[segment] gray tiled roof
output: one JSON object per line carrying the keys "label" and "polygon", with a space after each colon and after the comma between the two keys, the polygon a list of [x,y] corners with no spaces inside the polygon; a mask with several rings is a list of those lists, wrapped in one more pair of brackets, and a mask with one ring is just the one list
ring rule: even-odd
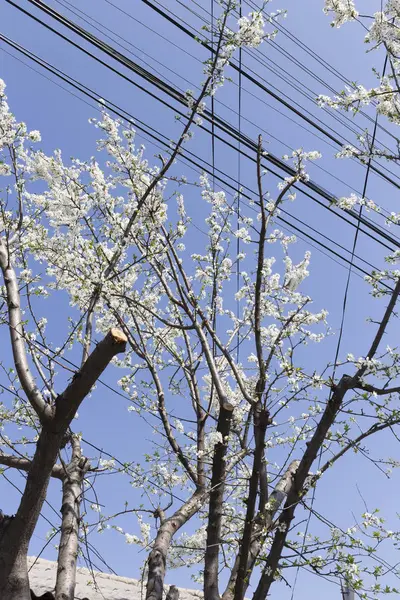
{"label": "gray tiled roof", "polygon": [[[95,583],[90,571],[85,568],[78,568],[77,573],[77,583],[75,595],[76,600],[86,597],[90,600],[140,600],[145,597],[145,590],[140,581],[123,577],[103,573],[95,572]],[[30,585],[35,594],[40,595],[48,591],[54,591],[57,564],[54,562],[39,558],[30,571]],[[180,588],[180,600],[197,600],[203,596],[200,592]],[[28,558],[28,565],[31,566],[35,559],[33,558]]]}

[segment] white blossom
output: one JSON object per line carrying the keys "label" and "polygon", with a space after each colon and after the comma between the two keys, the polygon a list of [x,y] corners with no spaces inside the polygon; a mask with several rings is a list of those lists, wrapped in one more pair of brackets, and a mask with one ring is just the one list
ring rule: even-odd
{"label": "white blossom", "polygon": [[339,27],[348,21],[355,19],[358,15],[353,0],[325,0],[324,12],[334,14],[334,18],[331,24],[336,27]]}

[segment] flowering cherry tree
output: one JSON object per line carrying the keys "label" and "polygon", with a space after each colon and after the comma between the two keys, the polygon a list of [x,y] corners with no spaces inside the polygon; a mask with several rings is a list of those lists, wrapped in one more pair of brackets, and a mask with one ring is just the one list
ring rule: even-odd
{"label": "flowering cherry tree", "polygon": [[[188,114],[177,142],[153,165],[142,146],[136,145],[134,128],[114,119],[104,108],[100,119],[91,122],[99,130],[98,159],[64,161],[60,151],[49,156],[37,148],[41,135],[17,121],[8,108],[3,81],[0,87],[0,137],[2,186],[0,260],[3,277],[1,323],[9,332],[13,357],[12,369],[2,366],[15,402],[1,405],[2,426],[11,433],[2,437],[9,449],[0,453],[0,464],[27,471],[27,482],[16,515],[0,519],[0,595],[6,600],[29,600],[26,554],[52,476],[63,481],[62,524],[56,592],[57,600],[73,599],[79,540],[92,530],[88,517],[79,518],[85,480],[93,470],[120,470],[150,502],[137,508],[141,537],[130,534],[117,524],[119,517],[94,504],[97,531],[110,530],[149,550],[144,568],[147,600],[162,600],[167,569],[187,564],[195,566],[207,600],[242,600],[254,584],[254,600],[264,600],[289,567],[311,568],[316,574],[348,580],[363,598],[394,590],[393,586],[381,587],[382,565],[368,540],[373,537],[378,545],[398,541],[398,533],[386,531],[382,517],[365,512],[356,528],[328,527],[326,539],[298,536],[301,519],[323,475],[352,452],[362,453],[368,437],[399,425],[398,399],[399,353],[382,342],[395,316],[400,289],[399,271],[390,270],[368,277],[374,295],[388,294],[382,315],[363,357],[348,356],[340,365],[329,365],[321,372],[305,367],[304,354],[325,341],[328,313],[301,290],[312,263],[309,251],[297,265],[290,255],[295,238],[284,234],[276,225],[282,203],[295,200],[294,185],[308,181],[307,162],[319,159],[319,152],[298,150],[288,157],[293,175],[271,190],[261,137],[258,142],[256,180],[258,192],[250,204],[238,211],[236,201],[215,188],[204,173],[196,184],[196,220],[204,215],[205,231],[195,236],[193,210],[182,193],[187,180],[174,174],[178,157],[202,118],[207,100],[224,83],[224,71],[237,48],[258,46],[270,33],[261,11],[242,18],[233,28],[235,6],[228,0],[218,20],[216,50],[205,66],[205,78],[198,98],[187,92]],[[151,477],[140,460],[105,461],[94,467],[82,456],[81,435],[70,431],[77,409],[111,359],[122,370],[117,383],[131,402],[137,426],[141,419],[155,434],[154,450],[146,455]],[[46,297],[66,295],[70,301],[69,332],[62,347],[53,347],[51,330],[39,308]],[[82,346],[82,363],[64,392],[56,393],[55,369],[70,347]],[[327,2],[327,10],[334,10],[336,26],[358,16],[352,2]],[[21,452],[14,425],[31,434],[35,453]],[[69,447],[69,461],[61,460],[60,449]],[[339,201],[339,208],[348,209],[352,198]],[[311,472],[318,456],[323,459],[317,472]],[[336,367],[345,367],[347,373],[336,377]],[[237,252],[238,237],[243,251]]]}

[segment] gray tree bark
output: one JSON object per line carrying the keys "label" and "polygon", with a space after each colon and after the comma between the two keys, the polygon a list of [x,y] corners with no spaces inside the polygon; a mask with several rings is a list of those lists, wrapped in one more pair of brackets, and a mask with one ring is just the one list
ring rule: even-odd
{"label": "gray tree bark", "polygon": [[148,564],[148,576],[147,583],[146,600],[162,600],[164,583],[166,570],[166,559],[172,539],[176,532],[202,507],[207,496],[204,492],[197,491],[170,517],[164,520],[159,529],[152,549],[149,555]]}
{"label": "gray tree bark", "polygon": [[79,541],[80,511],[83,483],[85,475],[89,468],[90,464],[88,460],[82,457],[79,439],[73,435],[71,440],[72,448],[72,457],[70,463],[65,466],[65,475],[63,481],[63,494],[61,511],[62,515],[61,535],[59,547],[57,566],[57,573],[55,595],[55,600],[74,600],[75,596],[76,578],[76,571]]}
{"label": "gray tree bark", "polygon": [[249,576],[248,566],[255,522],[256,502],[261,476],[262,461],[264,453],[264,445],[266,432],[270,419],[268,410],[261,408],[258,402],[254,412],[255,449],[254,453],[252,473],[250,479],[245,522],[243,534],[240,546],[239,557],[239,561],[234,594],[234,600],[243,600]]}
{"label": "gray tree bark", "polygon": [[221,401],[217,430],[222,435],[222,441],[216,444],[213,459],[209,508],[207,531],[207,537],[204,568],[204,598],[207,600],[220,600],[218,583],[219,565],[219,549],[221,534],[222,517],[226,475],[226,455],[233,411],[233,406],[227,402],[223,403]]}
{"label": "gray tree bark", "polygon": [[179,600],[179,592],[178,588],[174,585],[171,585],[167,594],[166,599],[167,600]]}

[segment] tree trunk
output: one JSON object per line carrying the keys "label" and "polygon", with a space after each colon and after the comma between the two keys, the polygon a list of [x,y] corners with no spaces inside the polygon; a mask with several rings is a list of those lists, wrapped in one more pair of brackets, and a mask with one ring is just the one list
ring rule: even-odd
{"label": "tree trunk", "polygon": [[43,429],[40,434],[32,464],[28,474],[25,489],[16,515],[9,523],[0,539],[0,600],[30,600],[30,594],[26,559],[29,543],[41,511],[45,499],[49,481],[63,437],[63,432],[54,433]]}
{"label": "tree trunk", "polygon": [[220,406],[217,430],[222,435],[222,441],[217,444],[214,451],[212,470],[211,486],[207,532],[207,540],[204,569],[204,598],[207,600],[220,600],[218,584],[219,562],[219,547],[221,535],[222,513],[225,487],[226,469],[226,455],[233,411],[233,406],[226,402]]}
{"label": "tree trunk", "polygon": [[[244,587],[244,595],[249,585],[249,581],[255,565],[259,553],[265,541],[274,518],[285,498],[290,493],[294,480],[294,475],[299,465],[300,460],[293,460],[290,464],[286,471],[270,495],[269,500],[270,508],[265,509],[263,513],[258,513],[255,520],[248,559],[247,570],[248,575]],[[239,550],[226,588],[222,596],[222,600],[233,600],[240,559],[240,550]]]}
{"label": "tree trunk", "polygon": [[239,563],[234,594],[234,600],[243,600],[249,576],[248,569],[251,545],[253,534],[257,494],[260,482],[262,463],[264,452],[266,430],[269,422],[269,412],[257,405],[254,411],[254,425],[255,447],[252,472],[249,484],[249,492],[247,500],[247,508],[244,529],[239,552]]}
{"label": "tree trunk", "polygon": [[152,549],[149,555],[148,564],[148,576],[147,583],[146,600],[162,600],[164,582],[166,570],[166,558],[173,537],[178,530],[202,507],[207,496],[203,491],[196,491],[173,515],[165,520],[161,525],[159,529]]}
{"label": "tree trunk", "polygon": [[339,382],[335,387],[332,397],[328,402],[315,431],[300,462],[295,474],[293,483],[278,521],[270,552],[266,561],[263,572],[253,596],[253,600],[265,600],[276,575],[279,563],[291,522],[293,520],[296,508],[301,499],[309,471],[326,437],[328,431],[334,422],[347,391],[355,387],[356,381],[354,377],[343,375]]}
{"label": "tree trunk", "polygon": [[61,511],[62,515],[61,535],[59,547],[57,566],[57,573],[55,595],[55,600],[74,600],[75,594],[77,561],[79,541],[80,511],[83,481],[86,473],[89,467],[89,461],[82,458],[79,440],[75,435],[71,441],[73,449],[71,461],[65,468],[66,471],[63,483],[63,495]]}

